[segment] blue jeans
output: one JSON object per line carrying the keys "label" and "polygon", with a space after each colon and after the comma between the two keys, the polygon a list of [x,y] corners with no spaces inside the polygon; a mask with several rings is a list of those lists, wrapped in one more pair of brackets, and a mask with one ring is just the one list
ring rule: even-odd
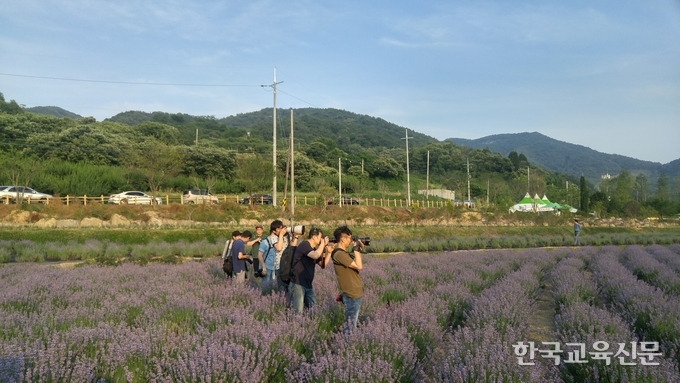
{"label": "blue jeans", "polygon": [[346,333],[351,332],[357,327],[358,318],[362,300],[363,297],[357,298],[352,298],[348,297],[345,293],[341,293],[342,301],[345,306],[345,327],[342,331]]}
{"label": "blue jeans", "polygon": [[297,284],[290,282],[289,287],[290,293],[292,297],[292,306],[294,310],[298,313],[302,312],[304,308],[310,309],[316,302],[315,293],[312,288],[307,288]]}

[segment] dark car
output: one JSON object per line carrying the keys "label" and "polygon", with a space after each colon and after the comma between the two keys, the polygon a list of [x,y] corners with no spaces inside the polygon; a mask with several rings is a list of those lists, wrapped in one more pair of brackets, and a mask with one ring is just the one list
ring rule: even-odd
{"label": "dark car", "polygon": [[[358,205],[360,204],[359,200],[352,198],[348,196],[342,196],[342,205]],[[327,204],[330,205],[338,203],[339,199],[340,198],[334,198],[328,199]]]}
{"label": "dark car", "polygon": [[254,195],[244,197],[239,199],[239,203],[244,204],[265,204],[265,205],[274,203],[273,202],[273,198],[271,195],[263,194],[252,194]]}

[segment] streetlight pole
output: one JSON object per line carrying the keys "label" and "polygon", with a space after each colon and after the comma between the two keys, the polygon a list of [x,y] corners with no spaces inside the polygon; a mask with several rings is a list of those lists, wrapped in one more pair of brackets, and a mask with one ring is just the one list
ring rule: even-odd
{"label": "streetlight pole", "polygon": [[410,180],[409,159],[409,154],[408,139],[414,137],[409,137],[408,134],[408,130],[407,128],[405,129],[406,133],[406,137],[401,139],[405,139],[406,147],[406,159],[407,181],[407,204],[410,209],[411,204],[410,185]]}

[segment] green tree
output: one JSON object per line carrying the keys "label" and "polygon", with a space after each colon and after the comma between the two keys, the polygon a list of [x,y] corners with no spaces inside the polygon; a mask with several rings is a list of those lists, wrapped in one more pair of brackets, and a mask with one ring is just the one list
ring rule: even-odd
{"label": "green tree", "polygon": [[396,178],[404,174],[404,170],[398,162],[394,159],[390,157],[380,157],[373,162],[371,174],[379,178]]}
{"label": "green tree", "polygon": [[629,173],[625,167],[623,167],[615,180],[615,187],[614,192],[612,196],[613,201],[617,207],[617,210],[620,209],[628,203],[632,199],[633,181]]}
{"label": "green tree", "polygon": [[520,166],[520,161],[518,153],[515,151],[511,151],[508,156],[508,157],[513,165],[514,170],[518,170]]}
{"label": "green tree", "polygon": [[180,133],[176,127],[152,121],[148,121],[135,126],[135,129],[139,131],[142,135],[154,138],[163,143],[171,145],[177,145],[179,142]]}
{"label": "green tree", "polygon": [[635,182],[636,200],[643,203],[647,201],[647,198],[649,194],[649,184],[647,178],[644,173],[639,173],[636,177]]}
{"label": "green tree", "polygon": [[[241,154],[237,158],[236,176],[243,187],[245,192],[249,195],[266,190],[272,186],[273,171],[272,162],[264,160],[262,156],[255,154]],[[250,201],[251,205],[255,201]]]}
{"label": "green tree", "polygon": [[217,179],[224,179],[229,180],[233,178],[236,162],[234,158],[234,153],[228,150],[212,146],[191,146],[185,148],[184,159],[182,165],[182,172],[189,176],[195,176],[206,179],[210,177]]}
{"label": "green tree", "polygon": [[9,103],[5,101],[4,95],[0,92],[0,113],[15,114],[20,114],[25,113],[24,109],[14,100],[11,100]]}
{"label": "green tree", "polygon": [[136,145],[125,157],[127,165],[132,168],[135,168],[143,174],[149,187],[151,193],[155,198],[161,186],[167,181],[181,172],[181,165],[183,158],[178,147],[168,145],[153,139],[148,139]]}
{"label": "green tree", "polygon": [[657,189],[655,195],[655,199],[663,201],[670,201],[670,197],[671,193],[669,180],[667,175],[663,171],[659,176],[657,183]]}

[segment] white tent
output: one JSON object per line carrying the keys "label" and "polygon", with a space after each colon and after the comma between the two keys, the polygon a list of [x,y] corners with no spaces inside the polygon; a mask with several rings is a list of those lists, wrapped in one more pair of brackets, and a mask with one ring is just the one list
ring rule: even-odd
{"label": "white tent", "polygon": [[527,192],[523,199],[516,204],[509,208],[509,213],[520,212],[558,212],[558,205],[553,203],[548,199],[545,194],[542,199],[537,194],[532,198]]}

